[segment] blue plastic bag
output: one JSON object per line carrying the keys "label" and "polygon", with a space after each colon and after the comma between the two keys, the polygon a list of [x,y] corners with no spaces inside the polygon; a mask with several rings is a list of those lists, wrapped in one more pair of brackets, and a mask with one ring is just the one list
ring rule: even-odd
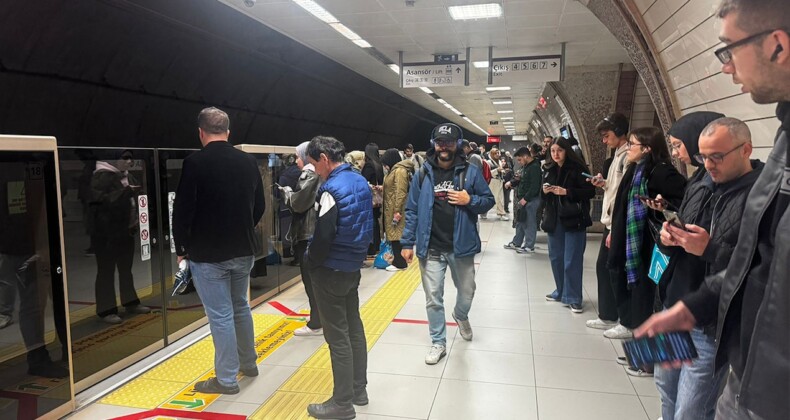
{"label": "blue plastic bag", "polygon": [[658,245],[654,245],[648,276],[654,281],[654,283],[658,284],[662,276],[668,265],[669,261],[669,257],[660,251]]}
{"label": "blue plastic bag", "polygon": [[393,257],[391,244],[387,240],[382,240],[380,247],[380,251],[377,255],[374,261],[374,267],[380,269],[384,269],[391,264]]}

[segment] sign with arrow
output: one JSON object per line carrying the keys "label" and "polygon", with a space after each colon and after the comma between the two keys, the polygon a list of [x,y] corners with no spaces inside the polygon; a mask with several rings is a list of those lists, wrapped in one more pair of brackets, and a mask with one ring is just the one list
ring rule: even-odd
{"label": "sign with arrow", "polygon": [[466,68],[466,61],[452,61],[454,62],[430,63],[403,63],[401,74],[403,88],[413,88],[426,87],[431,88],[438,87],[461,86],[465,86]]}
{"label": "sign with arrow", "polygon": [[188,401],[176,400],[171,400],[168,404],[192,410],[201,407],[205,405],[205,401],[201,399],[193,399]]}
{"label": "sign with arrow", "polygon": [[493,84],[498,86],[519,83],[560,81],[564,63],[562,59],[562,55],[547,55],[543,56],[512,57],[496,58],[491,59],[491,67]]}

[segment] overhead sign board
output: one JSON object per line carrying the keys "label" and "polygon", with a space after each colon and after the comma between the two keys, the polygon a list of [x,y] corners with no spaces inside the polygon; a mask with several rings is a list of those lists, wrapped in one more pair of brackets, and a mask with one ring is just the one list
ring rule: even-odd
{"label": "overhead sign board", "polygon": [[438,64],[434,63],[404,63],[401,70],[402,83],[402,87],[407,88],[413,88],[426,87],[430,88],[437,87],[464,86],[466,75],[466,61],[456,61]]}
{"label": "overhead sign board", "polygon": [[491,76],[490,84],[499,85],[506,85],[518,83],[560,81],[562,72],[563,62],[562,55],[547,55],[543,56],[513,57],[496,58],[492,58],[490,65]]}
{"label": "overhead sign board", "polygon": [[487,139],[487,143],[499,143],[501,142],[501,138],[498,136],[488,136]]}

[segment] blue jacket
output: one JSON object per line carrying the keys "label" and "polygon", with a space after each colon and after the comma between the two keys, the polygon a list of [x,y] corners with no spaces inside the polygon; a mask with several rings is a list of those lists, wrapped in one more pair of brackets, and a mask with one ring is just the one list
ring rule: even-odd
{"label": "blue jacket", "polygon": [[343,164],[332,171],[326,181],[319,189],[316,195],[319,205],[319,213],[313,238],[308,249],[309,263],[344,272],[358,271],[365,260],[368,248],[373,236],[373,220],[372,193],[366,180],[359,173],[353,172],[349,164]]}
{"label": "blue jacket", "polygon": [[[456,206],[455,210],[454,231],[454,256],[463,257],[474,255],[481,251],[481,244],[477,227],[477,215],[485,213],[493,207],[495,203],[494,197],[483,177],[479,168],[460,159],[456,159],[454,181],[456,187],[461,183],[460,175],[466,169],[465,182],[463,188],[470,196],[470,203],[465,206]],[[406,210],[406,224],[401,240],[401,244],[404,249],[411,249],[416,245],[416,253],[419,258],[426,258],[431,235],[434,198],[433,152],[429,151],[428,158],[412,178]],[[421,177],[421,170],[425,173],[425,177]]]}

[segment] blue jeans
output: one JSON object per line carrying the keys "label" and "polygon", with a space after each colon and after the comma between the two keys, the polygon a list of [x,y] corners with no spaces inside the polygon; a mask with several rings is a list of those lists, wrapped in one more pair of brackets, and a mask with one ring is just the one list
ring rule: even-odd
{"label": "blue jeans", "polygon": [[218,380],[223,386],[233,386],[237,384],[237,375],[240,369],[251,369],[256,366],[257,357],[254,342],[254,329],[248,300],[249,276],[254,260],[254,256],[244,256],[216,263],[189,262],[194,284],[203,304],[207,315],[215,349],[215,373]]}
{"label": "blue jeans", "polygon": [[691,332],[691,336],[699,356],[691,365],[684,365],[679,369],[664,369],[657,365],[654,374],[656,385],[661,396],[663,420],[682,420],[686,419],[701,420],[713,420],[715,416],[718,393],[726,376],[726,366],[715,372],[716,345],[714,338],[707,335],[700,328],[694,328]]}
{"label": "blue jeans", "polygon": [[456,304],[454,310],[455,317],[459,320],[467,320],[476,288],[475,281],[474,257],[470,256],[457,259],[452,251],[448,252],[429,250],[427,258],[419,260],[423,287],[425,294],[430,336],[433,344],[446,345],[446,329],[445,312],[443,299],[446,268],[449,266],[457,292]]}
{"label": "blue jeans", "polygon": [[577,231],[568,231],[558,222],[555,231],[548,234],[549,256],[556,287],[552,296],[567,305],[574,304],[582,304],[582,286],[583,258],[586,246],[586,233],[584,229]]}
{"label": "blue jeans", "polygon": [[526,219],[522,222],[516,222],[516,233],[513,239],[512,243],[518,247],[523,247],[532,250],[534,250],[537,232],[537,211],[541,202],[540,198],[536,198],[519,210],[526,212]]}

